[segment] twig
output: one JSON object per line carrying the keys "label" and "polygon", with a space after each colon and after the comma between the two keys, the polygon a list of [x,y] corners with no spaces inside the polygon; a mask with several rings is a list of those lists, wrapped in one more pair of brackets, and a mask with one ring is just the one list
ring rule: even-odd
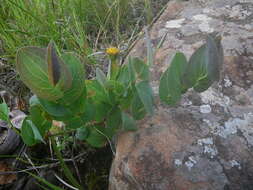
{"label": "twig", "polygon": [[34,169],[34,171],[35,169],[38,174],[40,177],[40,174],[38,170],[33,163],[26,153],[24,153],[25,156]]}
{"label": "twig", "polygon": [[32,167],[22,170],[16,171],[12,171],[0,172],[0,175],[7,175],[11,174],[24,173],[28,171],[32,171],[36,169],[36,170],[39,169],[49,168],[47,167],[52,168],[57,166],[61,163],[60,162],[56,162],[56,163],[49,164],[40,166],[36,166]]}

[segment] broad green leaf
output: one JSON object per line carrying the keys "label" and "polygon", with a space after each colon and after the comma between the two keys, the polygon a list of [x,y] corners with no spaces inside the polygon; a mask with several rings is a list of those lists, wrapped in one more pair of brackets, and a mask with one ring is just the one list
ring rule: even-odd
{"label": "broad green leaf", "polygon": [[71,112],[67,107],[54,102],[51,102],[41,98],[38,98],[39,101],[41,105],[47,113],[48,113],[53,116],[60,117],[66,117],[71,116]]}
{"label": "broad green leaf", "polygon": [[134,118],[134,119],[138,120],[143,119],[146,114],[146,111],[144,106],[140,98],[139,99],[139,95],[136,93],[134,93],[133,98],[131,105],[131,112]]}
{"label": "broad green leaf", "polygon": [[26,145],[31,146],[37,143],[37,141],[35,140],[33,131],[31,127],[27,122],[27,118],[23,121],[21,129],[21,135],[22,139]]}
{"label": "broad green leaf", "polygon": [[46,62],[46,50],[41,48],[33,47],[26,47],[19,49],[17,53],[17,60],[16,67],[18,72],[19,72],[21,80],[38,96],[45,99],[49,100],[54,101],[63,97],[63,93],[58,87],[51,84],[48,77],[48,68]]}
{"label": "broad green leaf", "polygon": [[131,82],[130,75],[129,71],[128,64],[124,64],[126,65],[123,65],[120,69],[119,75],[118,76],[117,81],[122,84],[126,87],[128,87]]}
{"label": "broad green leaf", "polygon": [[75,135],[78,140],[84,140],[89,136],[89,132],[90,132],[88,128],[86,127],[80,127],[82,128],[78,128]]}
{"label": "broad green leaf", "polygon": [[202,92],[209,88],[213,82],[219,80],[221,66],[223,62],[223,51],[222,47],[220,43],[220,39],[215,39],[208,35],[206,44],[202,45],[199,49],[197,49],[191,57],[185,73],[183,77],[182,78],[182,82],[183,86],[189,88],[193,87],[197,92]]}
{"label": "broad green leaf", "polygon": [[86,142],[88,142],[91,146],[99,148],[105,146],[106,142],[107,142],[107,138],[105,133],[104,130],[105,130],[104,127],[100,126],[91,126],[93,127],[89,127],[89,134],[87,138],[86,137]]}
{"label": "broad green leaf", "polygon": [[33,122],[35,126],[37,126],[38,129],[42,137],[43,136],[44,136],[46,132],[50,129],[52,125],[52,121],[48,120],[45,116],[45,114],[40,106],[36,105],[38,106],[34,106],[30,107],[29,112],[30,112],[30,116],[29,116],[32,121]]}
{"label": "broad green leaf", "polygon": [[86,98],[86,88],[84,88],[83,91],[83,93],[79,96],[80,97],[71,103],[72,104],[66,105],[66,109],[67,107],[69,111],[70,109],[71,114],[74,115],[79,114],[84,112],[86,107],[85,104],[87,99]]}
{"label": "broad green leaf", "polygon": [[186,69],[181,81],[182,81],[182,85],[187,88],[187,89],[192,87],[198,83],[198,80],[202,79],[206,77],[207,77],[206,66],[205,61],[205,57],[206,45],[202,45],[199,49],[196,50],[190,58],[189,62]]}
{"label": "broad green leaf", "polygon": [[87,90],[87,94],[88,98],[92,98],[95,101],[103,102],[108,103],[110,102],[108,98],[108,95],[105,89],[105,88],[102,87],[97,80],[90,80],[86,81]]}
{"label": "broad green leaf", "polygon": [[77,115],[76,116],[68,117],[62,119],[64,122],[66,126],[66,128],[73,129],[75,129],[80,128],[80,127],[85,125],[85,121],[83,120],[86,119],[81,117]]}
{"label": "broad green leaf", "polygon": [[140,82],[135,84],[136,89],[140,99],[143,104],[145,109],[148,114],[152,115],[153,113],[153,106],[154,102],[152,88],[150,86],[148,81],[142,81]]}
{"label": "broad green leaf", "polygon": [[116,81],[112,80],[111,80],[107,82],[106,90],[107,92],[109,101],[112,106],[113,106],[119,103],[120,99],[121,99],[125,92],[125,90],[124,86],[120,83]]}
{"label": "broad green leaf", "polygon": [[94,102],[95,110],[96,108],[95,118],[94,120],[98,121],[102,121],[107,117],[108,111],[109,110],[111,109],[111,105],[101,102]]}
{"label": "broad green leaf", "polygon": [[137,130],[137,128],[135,120],[134,121],[133,117],[126,113],[122,112],[122,126],[124,130],[129,131],[133,131]]}
{"label": "broad green leaf", "polygon": [[31,146],[39,142],[39,141],[44,142],[44,141],[39,131],[35,125],[33,124],[31,120],[28,119],[30,118],[27,118],[23,121],[21,131],[21,136],[25,144],[28,144],[26,145]]}
{"label": "broad green leaf", "polygon": [[61,58],[69,71],[71,72],[72,77],[72,81],[71,86],[68,90],[64,91],[64,96],[59,100],[62,104],[69,105],[76,101],[83,93],[85,88],[85,81],[84,64],[82,64],[80,60],[75,54],[71,53],[63,53],[61,57]]}
{"label": "broad green leaf", "polygon": [[185,71],[187,65],[187,61],[186,58],[183,53],[177,52],[179,53],[176,53],[169,67],[163,74],[160,81],[159,90],[159,94],[160,98],[163,102],[168,104],[171,105],[175,105],[177,102],[181,97],[181,93],[184,87],[181,83],[181,78],[183,74]]}
{"label": "broad green leaf", "polygon": [[122,123],[122,119],[121,110],[117,107],[114,108],[110,111],[108,112],[106,124],[106,131],[109,138],[113,138],[112,137],[117,131],[118,130],[121,128]]}
{"label": "broad green leaf", "polygon": [[148,65],[145,64],[144,61],[136,57],[132,58],[130,58],[129,65],[131,65],[131,66],[134,71],[136,78],[140,79],[141,80],[149,80],[149,70]]}
{"label": "broad green leaf", "polygon": [[8,105],[4,102],[0,104],[0,119],[5,121],[9,121],[9,110]]}
{"label": "broad green leaf", "polygon": [[42,137],[39,130],[38,129],[31,120],[26,120],[27,124],[31,127],[34,135],[34,139],[37,141],[41,141],[41,142],[45,143],[45,142]]}

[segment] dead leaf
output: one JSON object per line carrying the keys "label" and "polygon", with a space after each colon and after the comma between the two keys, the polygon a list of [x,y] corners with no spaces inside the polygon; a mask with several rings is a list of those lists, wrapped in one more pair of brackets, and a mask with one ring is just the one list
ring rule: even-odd
{"label": "dead leaf", "polygon": [[[11,183],[17,179],[17,178],[16,174],[4,174],[0,175],[0,185],[3,185]],[[0,172],[8,172],[12,171],[10,167],[4,162],[0,162]]]}

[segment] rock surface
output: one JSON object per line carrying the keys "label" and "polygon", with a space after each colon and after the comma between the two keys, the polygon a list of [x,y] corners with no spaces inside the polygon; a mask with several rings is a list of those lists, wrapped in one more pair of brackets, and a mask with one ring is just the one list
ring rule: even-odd
{"label": "rock surface", "polygon": [[[193,0],[185,2],[170,1],[166,10],[152,28],[150,33],[154,48],[165,37],[164,43],[157,51],[154,65],[152,69],[152,86],[157,96],[159,81],[162,72],[166,69],[173,54],[177,51],[183,51],[188,57],[204,42],[205,34],[218,31],[222,37],[222,42],[225,57],[221,81],[199,95],[191,90],[184,95],[177,107],[170,107],[160,103],[157,97],[157,106],[154,116],[146,118],[140,122],[138,131],[120,134],[117,141],[116,155],[110,172],[110,190],[253,190],[253,184],[253,0]],[[131,53],[138,56],[145,57],[145,43],[143,38],[136,45]]]}

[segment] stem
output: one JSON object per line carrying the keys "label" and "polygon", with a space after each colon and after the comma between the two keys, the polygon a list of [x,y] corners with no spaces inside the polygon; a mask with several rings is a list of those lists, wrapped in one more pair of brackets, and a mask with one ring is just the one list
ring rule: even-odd
{"label": "stem", "polygon": [[67,166],[63,159],[62,155],[56,144],[54,137],[51,138],[52,142],[53,148],[57,157],[59,160],[62,168],[64,172],[64,174],[71,183],[74,186],[80,190],[84,190],[83,189],[76,179],[75,179],[70,170]]}

